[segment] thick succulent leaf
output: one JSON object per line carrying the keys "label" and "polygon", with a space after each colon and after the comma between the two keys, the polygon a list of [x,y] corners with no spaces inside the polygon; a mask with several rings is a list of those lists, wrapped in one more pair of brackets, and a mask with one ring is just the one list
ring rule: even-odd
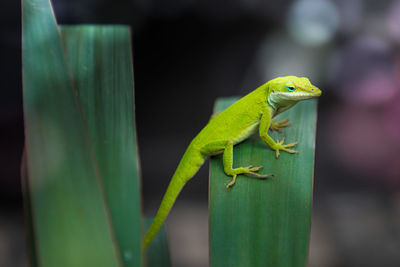
{"label": "thick succulent leaf", "polygon": [[131,47],[131,37],[129,27],[125,26],[62,26],[61,31],[68,59],[78,90],[79,98],[84,116],[88,126],[89,134],[97,164],[103,183],[104,191],[115,232],[116,239],[120,248],[125,266],[141,266],[140,205],[140,199],[138,161],[135,132],[134,113],[133,77]]}
{"label": "thick succulent leaf", "polygon": [[101,180],[96,167],[86,128],[77,99],[77,92],[73,85],[70,71],[67,64],[59,33],[49,0],[22,0],[23,18],[23,72],[27,167],[29,180],[29,186],[38,265],[46,267],[63,266],[122,266],[102,188]]}
{"label": "thick succulent leaf", "polygon": [[[292,267],[305,266],[308,252],[311,217],[316,119],[316,101],[311,100],[300,103],[277,118],[289,117],[292,124],[281,132],[275,132],[271,134],[274,140],[285,138],[285,143],[300,141],[296,148],[301,153],[292,155],[282,151],[279,159],[275,159],[275,152],[265,145],[257,134],[244,142],[234,147],[234,167],[247,166],[265,166],[261,173],[273,173],[276,177],[263,180],[248,176],[239,176],[235,186],[229,190],[224,187],[232,179],[224,174],[221,156],[212,157],[210,175],[210,259],[212,267],[233,266],[245,267],[250,266]],[[217,102],[216,110],[221,111],[233,103],[237,99],[222,99]]]}

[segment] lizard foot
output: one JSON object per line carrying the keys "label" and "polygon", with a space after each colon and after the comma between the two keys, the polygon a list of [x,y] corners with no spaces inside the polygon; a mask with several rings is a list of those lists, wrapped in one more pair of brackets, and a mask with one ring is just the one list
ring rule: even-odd
{"label": "lizard foot", "polygon": [[251,166],[246,167],[242,167],[234,169],[234,174],[232,174],[232,181],[227,184],[226,188],[229,189],[235,185],[236,181],[237,175],[242,174],[246,174],[251,175],[257,178],[261,179],[265,179],[269,177],[274,176],[273,174],[262,174],[256,173],[263,168],[263,166],[255,167]]}
{"label": "lizard foot", "polygon": [[281,141],[279,141],[276,143],[277,145],[275,149],[276,154],[276,158],[279,158],[280,153],[279,151],[281,150],[292,154],[294,153],[298,153],[300,152],[290,149],[288,149],[288,147],[292,147],[298,144],[298,142],[296,142],[288,144],[283,144],[285,139],[284,137]]}
{"label": "lizard foot", "polygon": [[229,189],[235,185],[237,176],[236,174],[232,176],[232,178],[231,182],[230,182],[226,185],[226,189]]}
{"label": "lizard foot", "polygon": [[272,121],[269,129],[273,131],[279,131],[285,127],[289,126],[291,123],[289,122],[289,118],[284,118],[286,119],[283,119],[279,121],[275,122],[276,121]]}

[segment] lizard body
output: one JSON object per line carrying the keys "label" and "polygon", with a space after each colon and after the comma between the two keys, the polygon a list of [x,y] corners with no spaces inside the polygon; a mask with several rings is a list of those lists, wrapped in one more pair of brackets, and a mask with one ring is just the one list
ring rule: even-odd
{"label": "lizard body", "polygon": [[146,249],[163,224],[176,199],[186,182],[192,178],[204,163],[208,156],[223,153],[223,162],[224,170],[227,175],[232,176],[232,181],[227,185],[228,189],[235,184],[237,175],[246,174],[263,179],[273,175],[257,173],[263,166],[255,167],[251,166],[235,168],[232,167],[233,157],[233,146],[246,139],[258,130],[261,138],[276,154],[277,159],[281,150],[290,153],[298,153],[290,148],[298,143],[284,144],[284,140],[276,142],[268,135],[268,130],[278,130],[289,125],[287,119],[277,122],[272,121],[273,117],[295,105],[299,101],[317,97],[321,95],[321,91],[317,87],[313,86],[307,78],[290,76],[276,78],[262,85],[230,106],[225,110],[214,117],[208,123],[192,141],[185,152],[171,180],[155,218],[145,236],[142,247]]}

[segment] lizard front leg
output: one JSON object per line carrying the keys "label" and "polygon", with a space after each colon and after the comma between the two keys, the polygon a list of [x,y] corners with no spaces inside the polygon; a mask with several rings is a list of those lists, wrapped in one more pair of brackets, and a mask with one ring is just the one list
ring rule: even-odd
{"label": "lizard front leg", "polygon": [[251,175],[257,178],[264,179],[268,177],[273,176],[273,174],[257,174],[258,171],[263,168],[262,166],[256,167],[251,166],[243,167],[233,168],[233,142],[230,140],[226,141],[219,141],[210,143],[204,146],[201,150],[202,153],[206,155],[214,155],[219,153],[223,151],[223,161],[224,171],[227,175],[232,176],[232,181],[226,185],[227,190],[232,187],[236,183],[236,179],[238,175],[242,174],[246,174]]}
{"label": "lizard front leg", "polygon": [[279,158],[280,153],[279,151],[281,150],[290,153],[297,153],[299,152],[288,148],[294,146],[298,144],[298,142],[296,142],[288,144],[284,144],[284,138],[280,141],[275,142],[268,134],[268,131],[271,125],[272,117],[271,113],[272,113],[270,108],[265,108],[265,109],[261,118],[260,124],[259,127],[259,134],[262,139],[271,149],[275,150],[276,154],[276,158]]}

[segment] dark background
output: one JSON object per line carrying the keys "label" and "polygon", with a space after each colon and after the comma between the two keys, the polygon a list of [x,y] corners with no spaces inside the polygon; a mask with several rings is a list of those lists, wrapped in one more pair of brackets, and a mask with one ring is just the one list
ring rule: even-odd
{"label": "dark background", "polygon": [[[399,85],[400,69],[400,1],[325,0],[275,1],[249,0],[215,1],[207,0],[53,0],[58,22],[62,24],[130,24],[133,32],[133,43],[137,129],[142,171],[144,214],[153,215],[182,154],[192,138],[206,123],[211,115],[215,99],[222,96],[243,95],[272,78],[289,74],[309,77],[311,81],[324,91],[319,103],[313,219],[309,266],[345,267],[349,266],[400,266],[400,89]],[[20,1],[3,1],[0,13],[1,62],[0,135],[0,266],[25,266],[25,242],[19,168],[24,139],[23,122],[21,70]],[[173,266],[208,266],[207,200],[208,182],[207,167],[203,167],[199,174],[185,188],[168,221]]]}

